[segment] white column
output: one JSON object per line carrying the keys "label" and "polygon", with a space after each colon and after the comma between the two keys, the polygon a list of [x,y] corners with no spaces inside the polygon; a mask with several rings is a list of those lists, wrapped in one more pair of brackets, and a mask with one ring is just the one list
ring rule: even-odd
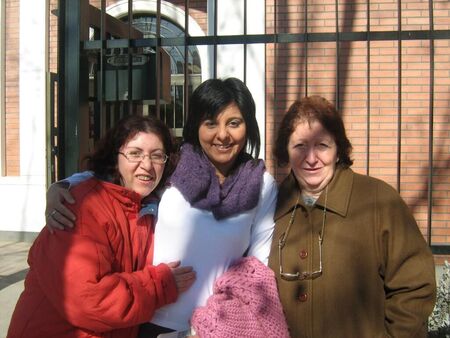
{"label": "white column", "polygon": [[20,5],[20,18],[19,25],[20,35],[19,58],[19,97],[20,177],[0,177],[0,211],[2,218],[0,225],[0,230],[19,232],[37,232],[44,226],[44,218],[46,179],[45,125],[46,73],[46,19],[47,11],[46,0],[21,0]]}

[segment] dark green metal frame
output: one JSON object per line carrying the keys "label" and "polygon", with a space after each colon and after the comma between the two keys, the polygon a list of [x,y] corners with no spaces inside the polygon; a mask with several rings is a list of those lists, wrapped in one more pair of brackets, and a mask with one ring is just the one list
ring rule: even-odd
{"label": "dark green metal frame", "polygon": [[[218,36],[215,31],[213,35],[202,37],[190,37],[188,31],[189,1],[185,0],[186,16],[186,33],[184,37],[178,38],[161,38],[158,33],[156,38],[136,39],[119,39],[111,40],[104,38],[89,42],[88,31],[88,26],[82,19],[87,17],[89,4],[87,0],[59,0],[59,62],[58,111],[60,115],[58,132],[59,146],[57,150],[59,167],[58,171],[63,177],[79,170],[79,159],[80,123],[82,114],[88,114],[88,80],[86,75],[88,63],[84,51],[95,50],[102,51],[109,48],[148,47],[160,48],[164,46],[184,46],[213,45],[216,52],[217,45],[228,44],[257,44],[308,42],[335,42],[338,50],[340,42],[359,41],[367,41],[370,49],[369,41],[398,41],[400,49],[402,41],[411,40],[430,40],[430,50],[433,54],[434,40],[450,40],[450,30],[401,30],[401,15],[399,15],[399,31],[372,32],[368,23],[366,32],[304,33],[297,34],[277,33],[273,34]],[[428,242],[431,243],[431,213],[433,165],[432,160],[432,142],[430,142],[429,184],[428,191],[429,208],[428,227]],[[431,245],[434,254],[450,254],[450,246],[437,246]],[[430,16],[430,27],[433,27],[433,1],[429,0]],[[105,0],[101,0],[102,26],[104,18]],[[430,136],[432,140],[433,109],[430,114]],[[430,74],[430,89],[433,93],[434,77]],[[337,76],[339,76],[339,53],[337,53],[336,61],[338,69]],[[336,101],[339,107],[339,88],[336,87],[337,94]],[[160,1],[158,1],[157,16],[160,19]],[[217,57],[215,51],[213,67],[215,71]],[[214,12],[214,28],[217,24],[217,16]],[[434,66],[434,59],[430,58],[431,70]],[[401,123],[401,105],[399,111],[399,123]],[[433,107],[433,94],[431,94],[430,101]],[[400,171],[397,172],[398,180],[400,183]],[[401,74],[399,74],[399,83],[401,83]],[[213,8],[217,8],[216,0]],[[336,5],[336,19],[338,14]],[[100,36],[105,37],[104,32]]]}

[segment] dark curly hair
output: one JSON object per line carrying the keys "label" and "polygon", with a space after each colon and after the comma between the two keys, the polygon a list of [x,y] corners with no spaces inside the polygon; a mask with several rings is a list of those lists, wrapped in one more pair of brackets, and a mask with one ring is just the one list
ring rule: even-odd
{"label": "dark curly hair", "polygon": [[320,96],[310,96],[294,102],[289,108],[281,123],[273,152],[280,166],[286,166],[289,162],[289,157],[287,147],[290,137],[299,122],[306,121],[309,123],[313,121],[318,121],[333,137],[337,146],[337,155],[339,159],[337,166],[348,168],[354,163],[350,156],[352,151],[352,147],[351,143],[347,137],[343,121],[336,109],[328,100]]}
{"label": "dark curly hair", "polygon": [[121,147],[140,132],[148,133],[152,133],[158,136],[163,144],[164,150],[169,157],[169,159],[165,166],[161,180],[156,188],[157,189],[164,185],[167,178],[173,170],[176,164],[176,159],[173,138],[169,129],[163,122],[151,116],[129,115],[119,120],[115,126],[109,130],[97,144],[95,152],[86,157],[87,163],[87,169],[93,171],[95,175],[101,178],[106,179],[116,184],[120,184],[120,174],[118,170],[118,153]]}

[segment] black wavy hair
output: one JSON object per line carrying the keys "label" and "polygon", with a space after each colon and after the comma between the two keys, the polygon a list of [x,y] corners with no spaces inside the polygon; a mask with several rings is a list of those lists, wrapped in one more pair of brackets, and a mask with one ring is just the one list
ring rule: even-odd
{"label": "black wavy hair", "polygon": [[198,135],[200,124],[207,119],[213,119],[224,109],[230,104],[235,103],[238,107],[243,117],[246,124],[246,142],[244,150],[248,148],[251,155],[253,153],[255,158],[259,157],[260,145],[260,135],[256,117],[256,109],[254,100],[247,86],[240,80],[236,78],[229,78],[225,79],[210,79],[205,81],[196,88],[189,99],[189,106],[187,120],[183,132],[183,140],[193,145],[196,150],[200,151],[201,147]]}

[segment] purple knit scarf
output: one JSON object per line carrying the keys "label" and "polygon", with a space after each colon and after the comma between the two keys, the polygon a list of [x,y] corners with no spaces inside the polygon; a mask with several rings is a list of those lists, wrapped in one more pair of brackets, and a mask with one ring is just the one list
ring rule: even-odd
{"label": "purple knit scarf", "polygon": [[263,160],[254,160],[250,155],[246,154],[240,155],[239,161],[240,165],[225,180],[221,186],[213,165],[203,153],[196,152],[191,144],[186,143],[182,145],[180,161],[170,180],[171,185],[175,186],[192,206],[196,208],[211,211],[216,219],[221,219],[250,210],[257,205],[259,199],[265,166]]}

